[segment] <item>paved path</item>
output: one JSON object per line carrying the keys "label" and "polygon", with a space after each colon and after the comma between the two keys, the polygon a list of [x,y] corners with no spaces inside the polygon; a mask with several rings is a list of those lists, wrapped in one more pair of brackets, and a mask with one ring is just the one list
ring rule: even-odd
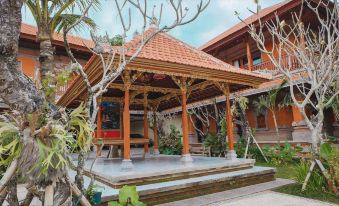
{"label": "paved path", "polygon": [[238,198],[231,200],[217,203],[209,204],[207,205],[210,206],[264,206],[272,206],[270,205],[279,206],[335,206],[335,204],[332,204],[320,201],[290,195],[271,191],[266,191],[244,197]]}
{"label": "paved path", "polygon": [[277,178],[275,181],[253,185],[232,190],[225,191],[211,194],[183,200],[159,205],[162,206],[227,206],[280,206],[328,206],[332,204],[309,199],[273,192],[268,190],[285,185],[293,183],[293,181],[291,180]]}

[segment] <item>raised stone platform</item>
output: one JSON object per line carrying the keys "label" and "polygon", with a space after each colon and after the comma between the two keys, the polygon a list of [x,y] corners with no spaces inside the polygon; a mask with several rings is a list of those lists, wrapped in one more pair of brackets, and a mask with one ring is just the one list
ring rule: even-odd
{"label": "raised stone platform", "polygon": [[[121,170],[121,159],[97,159],[92,171],[96,180],[106,184],[114,188],[119,188],[125,185],[143,185],[152,183],[183,179],[219,173],[251,168],[254,166],[254,160],[246,159],[238,159],[238,161],[228,161],[223,158],[207,157],[193,157],[193,163],[187,164],[181,162],[181,156],[174,156],[161,155],[148,158],[136,158],[132,159],[133,165],[133,170],[128,172]],[[86,166],[85,174],[89,175],[89,167],[91,164],[91,160],[86,161]]]}
{"label": "raised stone platform", "polygon": [[[118,198],[118,192],[120,187],[127,184],[136,185],[140,195],[141,200],[150,205],[154,205],[183,199],[212,193],[274,180],[275,169],[264,167],[254,167],[254,160],[242,159],[235,161],[230,161],[223,158],[209,157],[193,157],[193,163],[188,165],[184,164],[180,161],[181,156],[154,156],[150,158],[138,158],[132,159],[134,167],[132,171],[124,172],[120,170],[121,159],[98,159],[92,169],[98,184],[104,187],[103,196],[104,206],[107,202]],[[93,159],[86,160],[86,168],[88,169]],[[85,185],[89,183],[89,178],[85,178]],[[71,172],[70,176],[74,176],[74,172]]]}

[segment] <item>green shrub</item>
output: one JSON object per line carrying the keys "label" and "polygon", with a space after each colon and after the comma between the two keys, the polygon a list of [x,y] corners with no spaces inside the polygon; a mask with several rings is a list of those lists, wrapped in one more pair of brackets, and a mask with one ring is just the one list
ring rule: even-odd
{"label": "green shrub", "polygon": [[146,204],[145,204],[140,201],[139,200],[139,195],[137,191],[136,190],[136,186],[123,186],[119,191],[119,200],[117,201],[113,201],[108,203],[108,206],[146,206]]}
{"label": "green shrub", "polygon": [[[307,185],[306,190],[309,190],[313,192],[318,191],[323,191],[326,187],[326,180],[325,178],[319,170],[315,168],[311,174],[310,178]],[[298,183],[303,184],[304,181],[306,177],[310,167],[310,162],[308,162],[304,160],[302,160],[296,167],[296,177],[294,178]]]}
{"label": "green shrub", "polygon": [[322,162],[324,166],[327,170],[327,174],[326,172],[327,177],[332,183],[334,187],[338,187],[339,185],[339,150],[335,147],[328,143],[325,143],[320,146],[320,157]]}
{"label": "green shrub", "polygon": [[170,125],[170,133],[167,135],[162,136],[159,140],[159,150],[161,154],[172,155],[180,155],[182,152],[182,144],[181,140],[182,136],[180,133],[180,132],[174,125]]}
{"label": "green shrub", "polygon": [[301,151],[301,148],[292,146],[288,143],[287,142],[282,146],[278,145],[272,146],[265,146],[263,147],[263,151],[265,155],[268,159],[273,165],[278,165],[282,164],[285,165],[294,161],[294,157],[295,157],[298,151]]}
{"label": "green shrub", "polygon": [[220,133],[216,134],[208,133],[205,138],[204,143],[205,146],[210,148],[211,154],[213,156],[224,156],[226,153],[227,152],[226,137]]}

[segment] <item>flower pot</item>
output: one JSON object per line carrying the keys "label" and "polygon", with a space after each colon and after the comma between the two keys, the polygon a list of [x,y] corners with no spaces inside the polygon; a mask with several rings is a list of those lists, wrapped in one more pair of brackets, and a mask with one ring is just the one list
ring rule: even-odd
{"label": "flower pot", "polygon": [[92,198],[92,203],[95,204],[100,204],[102,200],[101,195],[102,197],[102,192],[95,192]]}

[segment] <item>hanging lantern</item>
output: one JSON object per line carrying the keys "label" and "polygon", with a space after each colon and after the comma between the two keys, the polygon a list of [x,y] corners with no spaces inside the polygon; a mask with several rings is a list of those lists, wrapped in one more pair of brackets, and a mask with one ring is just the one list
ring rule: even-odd
{"label": "hanging lantern", "polygon": [[153,79],[157,80],[161,80],[167,77],[165,76],[167,75],[161,74],[154,74],[153,77]]}

